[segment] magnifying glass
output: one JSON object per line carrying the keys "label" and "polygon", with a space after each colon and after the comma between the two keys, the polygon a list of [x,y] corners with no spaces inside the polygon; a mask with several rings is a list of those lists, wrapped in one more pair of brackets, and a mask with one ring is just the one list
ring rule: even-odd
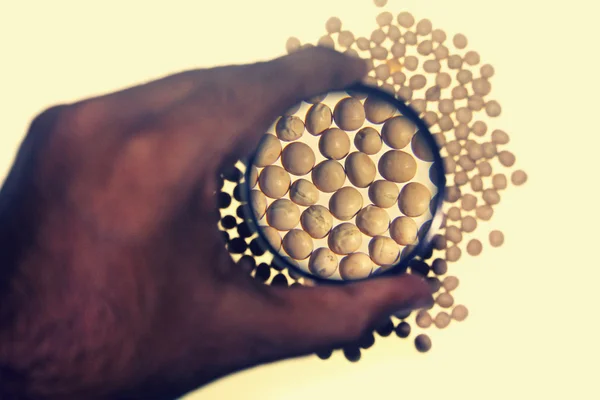
{"label": "magnifying glass", "polygon": [[439,147],[427,126],[409,105],[381,89],[357,83],[343,91],[332,92],[301,102],[276,120],[248,161],[242,189],[242,199],[245,217],[252,230],[256,232],[264,249],[273,255],[275,264],[299,275],[321,282],[340,283],[405,272],[411,261],[429,251],[433,239],[443,220],[442,207],[446,185],[444,169]]}

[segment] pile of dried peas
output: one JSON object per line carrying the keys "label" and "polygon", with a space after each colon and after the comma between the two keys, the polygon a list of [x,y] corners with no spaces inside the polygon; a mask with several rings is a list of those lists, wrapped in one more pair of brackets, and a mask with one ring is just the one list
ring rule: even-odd
{"label": "pile of dried peas", "polygon": [[[453,294],[459,285],[459,279],[448,273],[449,264],[457,262],[465,251],[472,256],[480,255],[484,244],[476,238],[467,239],[477,228],[478,221],[489,221],[493,215],[494,208],[500,201],[500,194],[511,183],[517,187],[527,182],[527,173],[514,169],[516,158],[506,147],[509,142],[509,135],[502,130],[488,128],[489,120],[497,117],[503,112],[498,101],[489,98],[494,69],[490,64],[481,64],[479,53],[468,49],[468,39],[460,33],[449,39],[444,31],[434,28],[428,19],[417,21],[408,11],[394,15],[387,11],[379,14],[376,19],[377,27],[369,37],[357,37],[351,32],[343,29],[342,21],[334,16],[325,22],[326,34],[318,40],[317,45],[330,47],[350,55],[368,59],[371,65],[370,71],[365,83],[382,88],[411,104],[426,122],[441,148],[448,183],[444,207],[446,218],[442,231],[434,240],[434,248],[425,257],[412,263],[409,272],[425,275],[430,283],[436,301],[433,309],[420,311],[408,322],[413,313],[393,316],[374,331],[381,336],[388,336],[394,332],[401,338],[410,337],[412,329],[411,323],[424,330],[433,327],[444,329],[453,321],[462,321],[468,317],[468,308],[455,302]],[[241,195],[244,165],[240,163],[223,175],[220,203],[222,210],[231,210],[234,200],[237,204],[236,216],[223,213],[219,224],[233,258],[257,279],[272,285],[302,285],[311,285],[315,282],[299,276],[272,262],[256,234],[249,229],[241,202]],[[345,356],[352,361],[359,361],[361,353],[359,349],[367,349],[375,343],[371,332],[354,345],[343,348]],[[425,352],[431,348],[431,339],[422,332],[415,337],[414,344],[418,351]],[[487,235],[491,247],[500,247],[504,241],[504,233],[494,230]],[[302,44],[297,38],[289,38],[286,44],[287,51],[291,52],[313,44]],[[322,358],[328,358],[334,349],[317,355]],[[383,7],[388,1],[374,0],[376,6]],[[320,151],[328,151],[325,145]]]}

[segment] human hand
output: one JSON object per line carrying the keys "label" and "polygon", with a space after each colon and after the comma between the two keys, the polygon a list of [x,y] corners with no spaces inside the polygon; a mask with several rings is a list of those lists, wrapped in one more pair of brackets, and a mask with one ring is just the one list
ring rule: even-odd
{"label": "human hand", "polygon": [[424,280],[411,275],[381,278],[343,286],[285,288],[265,286],[249,277],[230,259],[217,228],[218,212],[216,197],[218,170],[254,150],[272,120],[299,101],[327,91],[338,90],[360,79],[367,72],[363,62],[323,48],[311,48],[265,63],[184,72],[123,91],[51,109],[40,115],[33,123],[0,196],[0,259],[4,285],[0,290],[0,386],[26,398],[125,398],[129,399],[172,398],[229,373],[258,364],[301,355],[353,341],[395,310],[424,307],[431,303],[431,294]]}

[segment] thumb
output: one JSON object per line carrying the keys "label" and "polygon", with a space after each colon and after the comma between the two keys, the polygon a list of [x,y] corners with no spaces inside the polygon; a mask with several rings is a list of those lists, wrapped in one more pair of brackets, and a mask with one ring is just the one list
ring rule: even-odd
{"label": "thumb", "polygon": [[299,101],[330,91],[340,90],[361,79],[367,74],[368,70],[366,60],[349,56],[328,48],[318,46],[301,50],[285,56],[266,62],[250,65],[248,73],[260,84],[264,93],[272,100],[274,105],[280,104],[284,111]]}
{"label": "thumb", "polygon": [[343,286],[330,286],[287,288],[271,288],[278,299],[280,304],[269,314],[274,320],[268,324],[273,327],[273,351],[279,352],[276,357],[288,357],[311,353],[325,348],[336,347],[358,340],[365,332],[373,328],[381,319],[401,310],[424,308],[433,304],[432,294],[429,286],[422,277],[406,274],[401,276],[380,278]]}

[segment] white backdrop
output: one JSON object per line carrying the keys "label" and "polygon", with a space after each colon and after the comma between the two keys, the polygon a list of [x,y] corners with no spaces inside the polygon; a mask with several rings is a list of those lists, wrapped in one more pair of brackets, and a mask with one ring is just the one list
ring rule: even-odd
{"label": "white backdrop", "polygon": [[[503,106],[502,125],[512,136],[511,149],[517,156],[517,167],[528,171],[529,183],[506,193],[493,218],[482,230],[502,229],[507,241],[501,249],[487,249],[477,258],[464,257],[455,269],[462,280],[457,299],[469,306],[470,319],[440,332],[432,330],[433,348],[429,354],[416,354],[411,343],[395,337],[379,339],[358,364],[349,364],[340,353],[327,362],[313,357],[274,364],[231,376],[201,390],[189,399],[321,399],[333,396],[349,400],[376,397],[434,399],[529,399],[548,398],[598,399],[598,331],[596,290],[600,267],[594,248],[598,218],[596,213],[597,149],[600,144],[597,119],[598,91],[597,71],[598,7],[588,0],[573,0],[568,2],[455,0],[390,0],[387,9],[396,13],[406,9],[419,18],[427,18],[451,35],[460,31],[468,36],[470,47],[480,52],[483,62],[494,64],[493,93]],[[379,12],[369,0],[308,0],[298,1],[268,0],[192,1],[106,0],[101,2],[71,0],[0,1],[0,173],[4,176],[32,117],[46,107],[113,90],[184,69],[267,59],[283,53],[285,41],[291,35],[313,42],[324,33],[324,20],[337,14],[354,33],[367,36],[375,26],[374,17]]]}

